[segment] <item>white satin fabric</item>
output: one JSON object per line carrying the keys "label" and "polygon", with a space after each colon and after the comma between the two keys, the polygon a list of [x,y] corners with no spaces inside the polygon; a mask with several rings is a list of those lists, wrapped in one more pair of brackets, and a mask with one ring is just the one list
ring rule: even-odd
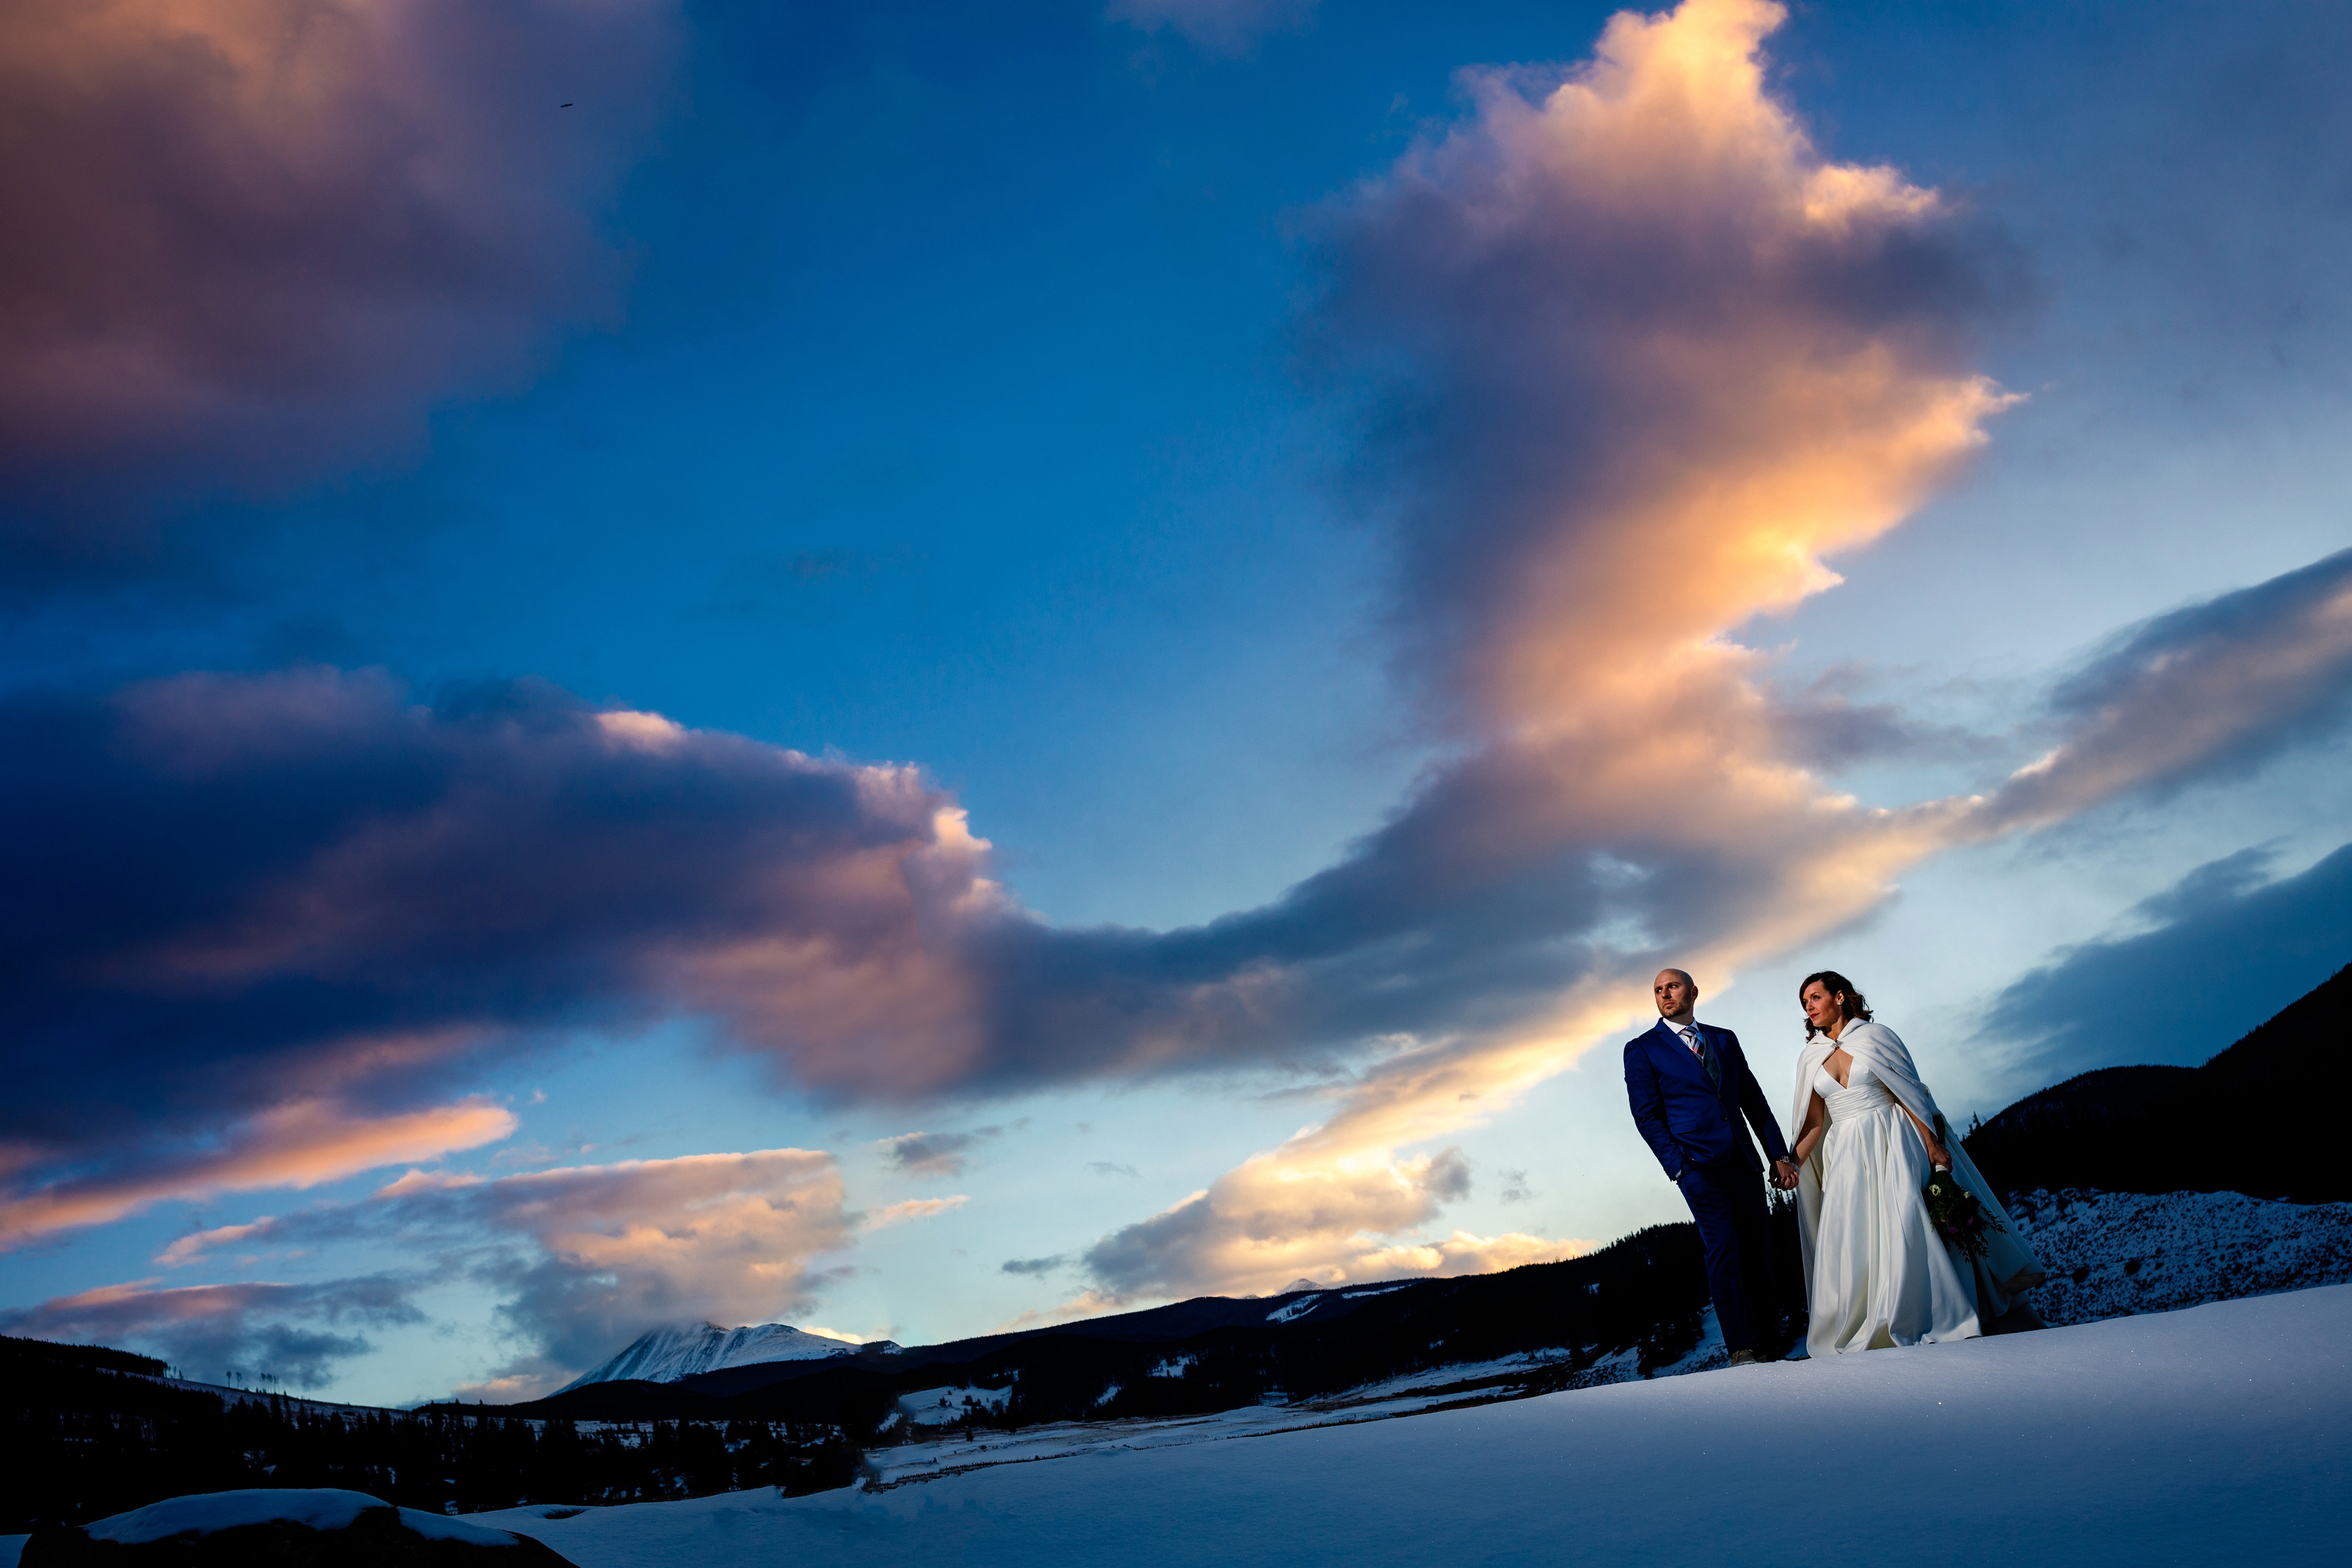
{"label": "white satin fabric", "polygon": [[1981,1333],[1972,1272],[1963,1272],[1932,1227],[1920,1195],[1931,1172],[1926,1145],[1894,1097],[1860,1058],[1853,1060],[1844,1087],[1821,1070],[1812,1087],[1824,1100],[1829,1126],[1816,1156],[1822,1185],[1809,1251],[1809,1355],[1972,1338]]}
{"label": "white satin fabric", "polygon": [[[1809,1354],[1966,1337],[2011,1310],[2016,1294],[2042,1281],[2045,1270],[2021,1239],[2017,1227],[1956,1137],[1947,1139],[1957,1177],[2007,1229],[1991,1234],[1985,1260],[1957,1260],[1931,1229],[1920,1195],[1927,1169],[1924,1143],[1901,1107],[1932,1127],[1939,1113],[1900,1037],[1884,1024],[1856,1019],[1834,1041],[1822,1035],[1801,1049],[1790,1126],[1802,1129],[1817,1084],[1824,1082],[1829,1130],[1800,1171],[1798,1215],[1810,1300]],[[1937,1263],[1965,1285],[1969,1326],[1960,1328],[1948,1289],[1937,1286]],[[1843,1091],[1824,1071],[1827,1056],[1842,1047],[1854,1059]],[[1831,1220],[1831,1242],[1824,1243],[1824,1219]]]}

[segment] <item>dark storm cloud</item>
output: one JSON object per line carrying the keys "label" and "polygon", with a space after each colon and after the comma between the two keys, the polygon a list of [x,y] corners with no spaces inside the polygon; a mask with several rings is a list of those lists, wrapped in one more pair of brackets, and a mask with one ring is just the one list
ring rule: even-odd
{"label": "dark storm cloud", "polygon": [[420,708],[380,677],[314,670],[269,678],[186,676],[95,698],[16,698],[0,705],[0,869],[13,894],[0,913],[0,967],[14,1001],[0,1136],[12,1151],[0,1235],[107,1219],[168,1193],[310,1183],[501,1137],[514,1124],[502,1108],[446,1097],[485,1061],[562,1025],[617,1024],[683,1009],[755,973],[767,1026],[806,1047],[911,1035],[919,1050],[940,1008],[912,906],[927,899],[991,907],[973,877],[980,850],[943,831],[947,802],[908,769],[852,768],[730,737],[694,735],[647,714],[594,713],[562,694],[528,685],[480,689]]}
{"label": "dark storm cloud", "polygon": [[2134,912],[2154,926],[2134,936],[2080,945],[2005,988],[1990,1011],[1980,1037],[2018,1050],[2014,1074],[2038,1087],[2095,1068],[2137,1063],[2193,1064],[2204,1061],[2352,960],[2352,845],[2346,845],[2294,876],[2264,882],[2270,852],[2252,849],[2205,865]]}

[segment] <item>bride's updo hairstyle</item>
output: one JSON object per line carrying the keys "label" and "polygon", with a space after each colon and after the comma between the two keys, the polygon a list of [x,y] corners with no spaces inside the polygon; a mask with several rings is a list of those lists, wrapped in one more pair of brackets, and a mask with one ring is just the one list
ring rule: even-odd
{"label": "bride's updo hairstyle", "polygon": [[[1843,1016],[1846,1020],[1870,1021],[1874,1016],[1864,996],[1845,977],[1835,971],[1820,971],[1808,976],[1800,984],[1798,994],[1801,1004],[1805,992],[1816,983],[1822,984],[1829,995],[1841,998]],[[1806,1027],[1806,1038],[1809,1042],[1820,1031],[1808,1017]]]}

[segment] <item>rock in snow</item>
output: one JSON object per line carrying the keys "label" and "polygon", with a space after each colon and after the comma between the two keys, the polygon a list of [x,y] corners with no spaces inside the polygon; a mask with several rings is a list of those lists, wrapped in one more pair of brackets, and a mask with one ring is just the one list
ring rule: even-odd
{"label": "rock in snow", "polygon": [[606,1363],[565,1385],[562,1392],[599,1383],[625,1380],[671,1382],[720,1369],[772,1363],[853,1355],[866,1350],[896,1351],[900,1347],[890,1342],[858,1343],[780,1323],[727,1329],[707,1322],[665,1325],[650,1330]]}
{"label": "rock in snow", "polygon": [[930,1483],[781,1499],[769,1490],[595,1510],[554,1521],[520,1511],[473,1517],[541,1537],[583,1568],[782,1563],[1113,1568],[1267,1562],[1820,1564],[1998,1562],[2009,1568],[2181,1563],[2340,1563],[2352,1522],[2352,1286],[2334,1286],[2031,1333],[1626,1383],[1468,1409],[1139,1452],[1118,1450],[950,1473]]}
{"label": "rock in snow", "polygon": [[262,1563],[344,1568],[356,1564],[457,1563],[480,1560],[501,1568],[563,1563],[562,1555],[533,1539],[480,1523],[393,1506],[371,1495],[343,1490],[248,1489],[172,1499],[79,1527],[40,1531],[26,1539],[19,1561],[24,1567],[148,1562],[200,1568]]}

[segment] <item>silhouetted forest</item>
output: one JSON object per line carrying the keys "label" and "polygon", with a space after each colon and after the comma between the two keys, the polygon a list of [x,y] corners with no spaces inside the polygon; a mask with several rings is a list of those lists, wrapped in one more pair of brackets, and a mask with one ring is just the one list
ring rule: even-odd
{"label": "silhouetted forest", "polygon": [[856,1445],[839,1427],[753,1420],[646,1422],[625,1429],[583,1427],[568,1419],[535,1422],[481,1408],[409,1412],[323,1409],[279,1396],[235,1398],[160,1382],[163,1364],[113,1350],[0,1339],[1,1413],[12,1454],[0,1471],[0,1533],[24,1533],[47,1525],[81,1523],[176,1495],[254,1487],[333,1487],[361,1491],[404,1507],[467,1511],[532,1501],[597,1503],[675,1499],[772,1484],[793,1495],[847,1484],[859,1460]]}

